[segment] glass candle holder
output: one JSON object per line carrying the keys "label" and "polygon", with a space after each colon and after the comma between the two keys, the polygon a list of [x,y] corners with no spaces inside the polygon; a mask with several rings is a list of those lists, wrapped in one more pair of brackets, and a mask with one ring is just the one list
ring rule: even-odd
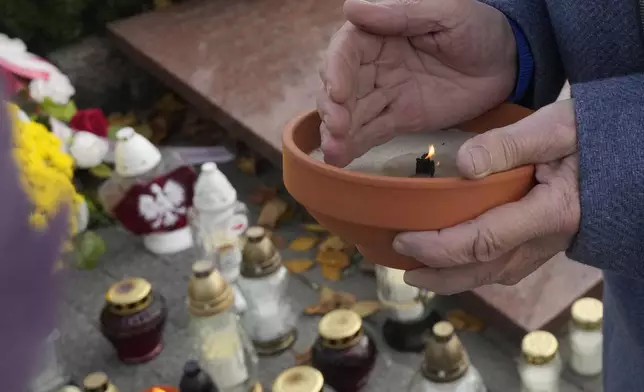
{"label": "glass candle holder", "polygon": [[328,313],[320,320],[318,328],[318,337],[312,349],[311,356],[313,367],[317,368],[323,375],[325,382],[337,392],[356,392],[365,386],[376,362],[377,350],[373,341],[364,331],[361,318],[357,313],[346,309],[338,309]]}
{"label": "glass candle holder", "polygon": [[163,345],[162,337],[167,318],[167,308],[164,297],[153,291],[150,282],[140,278],[129,278],[116,283],[110,287],[106,295],[107,301],[100,315],[101,332],[110,342],[116,350],[120,360],[125,363],[141,363],[149,361],[155,357],[162,351]]}
{"label": "glass candle holder", "polygon": [[258,385],[257,376],[258,359],[250,341],[239,323],[233,306],[234,300],[234,295],[232,290],[215,268],[210,260],[197,261],[193,266],[193,275],[189,283],[188,296],[188,308],[190,316],[190,331],[201,367],[214,381],[220,392],[247,392]]}
{"label": "glass candle holder", "polygon": [[88,374],[83,381],[83,392],[119,392],[119,390],[109,379],[105,373],[99,372]]}
{"label": "glass candle holder", "polygon": [[240,277],[238,283],[242,293],[248,305],[242,316],[242,321],[260,355],[274,355],[288,349],[296,340],[296,325],[298,317],[286,293],[289,282],[289,272],[282,264],[280,255],[264,228],[255,226],[248,229],[246,233],[246,241],[243,253],[243,259]]}
{"label": "glass candle holder", "polygon": [[45,339],[39,360],[36,374],[30,386],[30,392],[47,392],[56,390],[64,386],[69,380],[65,373],[65,368],[58,354],[58,347],[60,336],[60,332],[56,329]]}
{"label": "glass candle holder", "polygon": [[420,369],[412,379],[408,388],[408,392],[486,392],[486,388],[478,371],[470,362],[466,351],[456,334],[451,323],[443,320],[434,325],[431,336],[427,341],[423,363]]}
{"label": "glass candle holder", "polygon": [[603,305],[600,300],[593,298],[583,298],[576,301],[571,308],[571,319],[569,331],[569,341],[571,350],[570,365],[573,371],[580,375],[587,376],[594,376],[598,375],[602,372],[603,364],[603,334],[602,330],[603,314]]}
{"label": "glass candle holder", "polygon": [[558,350],[558,342],[554,335],[546,331],[534,331],[529,333],[523,338],[522,345],[522,359],[519,365],[519,373],[522,384],[522,392],[558,392],[560,388],[560,376],[562,368],[561,359]]}

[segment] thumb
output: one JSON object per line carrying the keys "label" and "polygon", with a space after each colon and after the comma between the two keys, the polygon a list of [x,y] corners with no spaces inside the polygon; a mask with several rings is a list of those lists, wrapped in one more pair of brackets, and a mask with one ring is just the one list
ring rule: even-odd
{"label": "thumb", "polygon": [[462,18],[467,7],[474,3],[470,0],[347,0],[344,4],[344,12],[347,20],[361,29],[372,34],[381,35],[393,35],[414,36],[441,31],[453,25],[452,21]]}
{"label": "thumb", "polygon": [[572,154],[577,151],[577,135],[573,99],[556,102],[543,108],[514,124],[501,128],[491,130],[470,139],[461,146],[457,155],[457,165],[460,171],[465,177],[473,179],[482,178],[490,174],[504,171],[527,164],[545,163],[557,160]]}

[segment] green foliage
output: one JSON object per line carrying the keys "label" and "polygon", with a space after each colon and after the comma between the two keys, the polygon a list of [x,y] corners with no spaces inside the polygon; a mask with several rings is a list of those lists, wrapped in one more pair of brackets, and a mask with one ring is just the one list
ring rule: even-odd
{"label": "green foliage", "polygon": [[0,0],[0,32],[24,40],[30,51],[43,55],[63,45],[69,44],[87,35],[102,32],[108,22],[139,13],[150,8],[154,0]]}

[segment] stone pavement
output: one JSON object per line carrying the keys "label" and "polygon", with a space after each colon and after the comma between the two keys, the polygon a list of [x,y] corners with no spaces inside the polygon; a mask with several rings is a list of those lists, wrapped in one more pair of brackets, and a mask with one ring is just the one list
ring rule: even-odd
{"label": "stone pavement", "polygon": [[[122,392],[140,392],[154,384],[178,385],[183,363],[192,355],[187,334],[188,315],[184,303],[191,266],[197,255],[193,250],[170,256],[158,257],[147,252],[136,238],[118,227],[100,230],[108,245],[108,252],[97,269],[89,271],[69,269],[60,312],[61,354],[74,380],[81,380],[87,374],[94,371],[105,371]],[[166,298],[169,309],[169,320],[165,332],[165,348],[158,358],[144,365],[126,365],[119,363],[112,349],[97,329],[99,313],[104,302],[104,294],[110,284],[127,276],[145,277]],[[509,342],[499,333],[489,328],[480,333],[461,333],[460,337],[467,348],[473,363],[481,372],[490,392],[502,392],[519,391],[519,379],[516,370],[516,362],[519,355],[518,346]],[[378,341],[382,355],[365,392],[404,391],[407,382],[420,363],[420,356],[396,353]],[[298,326],[300,336],[293,349],[278,356],[260,359],[260,378],[268,392],[273,379],[283,370],[294,364],[294,352],[303,352],[315,339],[317,318],[303,315]],[[329,284],[332,288],[353,292],[360,299],[375,299],[375,282],[372,276],[359,272],[337,283],[325,282],[315,267],[305,274],[314,282]],[[602,392],[601,379],[581,379],[565,371],[561,392]],[[240,173],[233,165],[224,165],[223,170],[237,189],[242,201],[259,184],[258,180]],[[292,279],[289,289],[292,299],[301,308],[317,301],[317,293],[297,279]],[[302,233],[296,221],[280,228],[279,234],[290,241]],[[285,260],[290,258],[313,257],[286,250],[282,252]],[[449,298],[440,298],[437,305],[439,310],[450,308]],[[383,321],[381,315],[374,315],[368,325],[376,327]],[[254,218],[258,213],[258,206],[249,205]],[[567,358],[565,344],[562,345],[563,356]]]}

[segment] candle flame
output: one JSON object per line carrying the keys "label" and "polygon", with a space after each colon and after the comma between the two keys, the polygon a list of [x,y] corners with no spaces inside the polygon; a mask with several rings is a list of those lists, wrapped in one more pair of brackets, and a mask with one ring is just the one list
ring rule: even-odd
{"label": "candle flame", "polygon": [[425,158],[426,159],[430,160],[434,157],[435,153],[435,148],[433,144],[430,144],[428,148],[428,152]]}

